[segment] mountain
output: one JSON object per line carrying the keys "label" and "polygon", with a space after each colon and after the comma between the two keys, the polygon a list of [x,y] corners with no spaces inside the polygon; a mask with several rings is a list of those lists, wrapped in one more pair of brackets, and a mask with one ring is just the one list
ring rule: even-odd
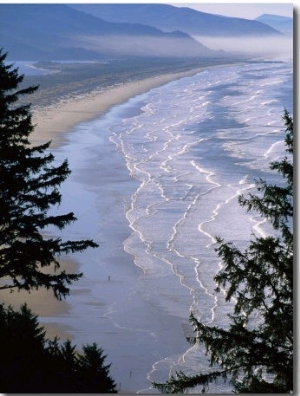
{"label": "mountain", "polygon": [[110,22],[77,10],[68,5],[60,4],[4,4],[0,5],[0,44],[9,54],[10,59],[15,60],[19,59],[32,60],[68,60],[73,59],[80,60],[130,56],[155,57],[205,57],[216,56],[216,52],[211,50],[192,38],[187,34],[179,31],[173,32],[163,32],[157,28],[136,23],[120,23]]}
{"label": "mountain", "polygon": [[255,19],[255,20],[263,23],[285,34],[286,35],[292,35],[293,33],[293,18],[289,17],[275,15],[269,14],[264,14]]}
{"label": "mountain", "polygon": [[116,22],[139,23],[153,26],[163,31],[168,32],[179,30],[191,35],[198,36],[209,36],[214,37],[219,36],[223,37],[258,36],[280,36],[280,33],[273,28],[264,24],[259,21],[240,18],[229,17],[201,12],[185,7],[177,7],[169,5],[157,4],[104,4],[72,4],[71,6],[76,9],[98,17],[111,22]]}

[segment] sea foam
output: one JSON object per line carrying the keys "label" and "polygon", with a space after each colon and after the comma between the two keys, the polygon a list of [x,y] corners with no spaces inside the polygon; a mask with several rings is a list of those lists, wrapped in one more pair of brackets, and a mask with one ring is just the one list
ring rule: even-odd
{"label": "sea foam", "polygon": [[[227,327],[228,323],[227,313],[232,312],[232,304],[226,304],[223,293],[216,295],[213,278],[222,266],[214,250],[217,235],[243,249],[253,234],[264,235],[272,231],[263,219],[238,205],[237,195],[253,192],[254,180],[260,177],[272,183],[280,179],[269,170],[269,162],[283,156],[284,127],[282,117],[284,107],[292,113],[292,64],[283,62],[258,62],[203,71],[192,77],[183,78],[134,98],[94,122],[81,125],[70,136],[70,141],[61,151],[62,157],[68,156],[73,174],[65,189],[68,204],[80,219],[73,232],[77,236],[87,237],[86,232],[100,241],[100,249],[78,256],[85,277],[74,289],[74,293],[69,300],[72,307],[71,316],[59,319],[72,327],[76,342],[98,342],[104,349],[112,363],[111,372],[122,391],[145,393],[155,392],[151,387],[151,381],[164,381],[175,371],[194,373],[208,368],[208,360],[201,347],[189,347],[184,338],[191,330],[187,319],[191,310],[203,322]],[[84,190],[82,200],[78,200],[80,190]],[[83,210],[85,202],[90,206]]]}

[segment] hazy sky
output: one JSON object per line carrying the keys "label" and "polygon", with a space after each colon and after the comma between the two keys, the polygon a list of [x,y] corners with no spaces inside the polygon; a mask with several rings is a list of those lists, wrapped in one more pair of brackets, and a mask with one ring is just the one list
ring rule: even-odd
{"label": "hazy sky", "polygon": [[253,19],[265,13],[293,17],[293,3],[284,2],[278,3],[274,2],[266,3],[258,2],[248,3],[240,2],[231,3],[227,2],[215,2],[217,3],[210,2],[197,2],[191,3],[187,2],[183,3],[179,2],[172,3],[172,5],[180,6],[184,6],[196,9],[204,12],[244,18]]}
{"label": "hazy sky", "polygon": [[[147,1],[139,0],[128,1],[120,0],[89,0],[88,3],[149,3],[170,4],[176,6],[193,8],[204,12],[229,16],[240,17],[242,18],[253,19],[265,13],[286,16],[293,17],[293,2],[283,2],[285,1],[278,2],[274,1],[270,2],[255,2],[247,3],[241,0],[234,3],[232,3],[220,0],[216,2],[206,0],[203,2],[199,1],[195,2],[181,0],[173,2],[161,0],[145,0]],[[47,3],[82,3],[82,0],[48,0]],[[32,0],[21,0],[20,3],[40,3],[44,1]],[[0,0],[1,4],[2,0]]]}

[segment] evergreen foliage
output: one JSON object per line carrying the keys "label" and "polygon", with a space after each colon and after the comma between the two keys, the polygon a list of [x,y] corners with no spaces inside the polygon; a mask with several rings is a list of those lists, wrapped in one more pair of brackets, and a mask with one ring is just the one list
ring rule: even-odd
{"label": "evergreen foliage", "polygon": [[293,120],[285,109],[283,117],[286,128],[285,144],[287,153],[283,160],[271,163],[270,168],[280,173],[284,179],[282,185],[271,185],[262,180],[255,180],[259,195],[239,196],[239,203],[249,211],[254,209],[270,222],[274,230],[274,236],[260,237],[254,236],[247,249],[242,252],[234,245],[219,238],[216,250],[224,265],[214,278],[217,284],[216,292],[220,292],[223,287],[226,292],[226,301],[235,300],[234,313],[230,316],[230,326],[226,330],[217,326],[209,326],[201,323],[191,314],[190,319],[196,335],[187,339],[191,344],[202,343],[210,358],[210,371],[191,376],[178,372],[165,383],[154,383],[155,387],[166,393],[181,393],[190,388],[201,386],[203,393],[209,389],[209,384],[219,379],[229,380],[235,392],[242,393],[290,393],[293,389],[293,233],[292,229],[293,213]]}
{"label": "evergreen foliage", "polygon": [[5,64],[6,54],[0,49],[0,221],[0,290],[9,289],[24,289],[28,291],[42,287],[52,290],[57,299],[64,297],[69,293],[68,285],[79,279],[82,274],[68,274],[60,269],[60,264],[58,259],[60,255],[83,251],[89,247],[99,246],[91,240],[63,241],[59,238],[45,238],[47,227],[55,227],[61,230],[77,219],[72,212],[62,215],[47,215],[48,210],[61,204],[60,184],[70,175],[67,159],[59,166],[53,166],[54,156],[48,151],[51,141],[34,147],[28,139],[34,128],[29,105],[18,105],[18,100],[26,95],[35,92],[37,88],[32,86],[24,89],[17,89],[23,80],[24,76],[18,74],[18,69],[10,65]]}
{"label": "evergreen foliage", "polygon": [[0,386],[1,392],[10,393],[81,393],[116,393],[116,384],[109,374],[110,365],[105,365],[106,355],[102,355],[104,351],[95,344],[83,346],[83,354],[78,353],[75,346],[68,340],[60,344],[58,338],[51,340],[45,339],[45,332],[38,322],[38,318],[24,303],[18,312],[10,307],[6,308],[0,304],[0,347],[1,351],[0,368]]}
{"label": "evergreen foliage", "polygon": [[79,356],[78,363],[78,379],[79,391],[83,393],[86,392],[95,392],[99,393],[112,392],[115,388],[115,384],[111,380],[109,376],[109,370],[111,365],[104,365],[104,362],[107,356],[108,355],[103,355],[103,349],[97,347],[96,342],[91,345],[87,345],[83,346],[83,355]]}

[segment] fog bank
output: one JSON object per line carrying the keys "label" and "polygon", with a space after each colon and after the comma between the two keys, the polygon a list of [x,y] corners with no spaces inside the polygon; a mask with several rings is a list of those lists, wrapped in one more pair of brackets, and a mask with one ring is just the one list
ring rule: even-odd
{"label": "fog bank", "polygon": [[271,57],[276,57],[288,59],[292,59],[293,55],[293,38],[288,36],[276,37],[262,37],[258,36],[249,38],[244,36],[236,37],[216,37],[194,36],[192,37],[211,49],[219,51],[222,50],[227,52],[238,53],[245,55]]}

